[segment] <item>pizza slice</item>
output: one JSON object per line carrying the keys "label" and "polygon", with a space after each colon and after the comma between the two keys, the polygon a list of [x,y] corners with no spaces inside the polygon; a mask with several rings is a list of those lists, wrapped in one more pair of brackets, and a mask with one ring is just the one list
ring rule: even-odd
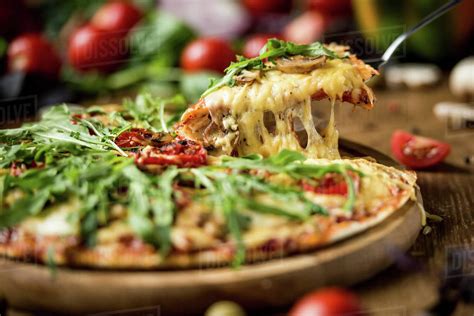
{"label": "pizza slice", "polygon": [[[369,109],[373,107],[375,99],[372,90],[364,83],[378,72],[347,52],[348,47],[315,43],[308,45],[298,45],[277,40],[269,40],[261,55],[253,59],[242,59],[228,68],[226,76],[208,90],[198,102],[185,112],[179,125],[178,132],[189,138],[200,142],[211,149],[211,153],[241,156],[254,153],[270,156],[286,149],[300,151],[313,158],[338,158],[338,133],[335,127],[334,114],[334,102],[343,101]],[[318,132],[314,124],[311,110],[313,102],[328,98],[332,103],[331,113],[327,127]],[[301,137],[296,130],[294,122],[300,122],[304,131]]]}

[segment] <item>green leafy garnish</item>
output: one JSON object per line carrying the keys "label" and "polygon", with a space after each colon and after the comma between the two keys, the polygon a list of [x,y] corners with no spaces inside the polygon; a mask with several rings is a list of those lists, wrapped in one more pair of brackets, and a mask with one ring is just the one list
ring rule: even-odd
{"label": "green leafy garnish", "polygon": [[340,57],[333,51],[329,49],[319,42],[315,42],[308,45],[301,45],[276,39],[269,39],[266,45],[262,49],[259,56],[249,59],[239,56],[237,62],[233,62],[225,71],[225,75],[220,81],[212,80],[210,86],[207,91],[204,92],[203,97],[219,89],[224,86],[235,86],[235,77],[245,70],[251,70],[256,69],[263,70],[266,66],[266,61],[273,63],[277,58],[294,56],[299,55],[311,57],[316,57],[325,56],[331,59],[344,58],[347,56]]}
{"label": "green leafy garnish", "polygon": [[[213,212],[220,212],[226,223],[226,228],[235,245],[234,267],[245,262],[245,247],[242,234],[249,227],[252,213],[268,214],[302,222],[311,219],[314,214],[328,215],[327,209],[310,200],[301,188],[301,181],[320,179],[330,173],[340,174],[347,184],[348,194],[343,208],[348,212],[352,211],[355,201],[355,187],[352,179],[353,173],[363,177],[362,173],[348,165],[337,163],[327,165],[307,164],[305,156],[297,152],[285,150],[270,158],[254,155],[241,158],[223,156],[219,164],[192,168],[168,167],[158,175],[147,172],[139,168],[130,154],[130,149],[121,149],[115,143],[116,137],[131,128],[139,127],[158,132],[171,132],[172,126],[185,108],[183,97],[156,99],[148,95],[141,95],[134,101],[125,101],[125,111],[106,112],[98,106],[74,111],[64,105],[53,107],[43,115],[42,120],[34,124],[26,124],[20,128],[0,131],[0,229],[14,226],[31,216],[46,215],[52,206],[80,200],[78,209],[71,214],[70,220],[78,225],[81,237],[85,245],[92,246],[96,244],[98,230],[116,220],[112,213],[113,206],[119,206],[127,210],[124,219],[142,240],[156,247],[164,257],[172,250],[171,231],[176,217],[179,188],[196,188],[192,196]],[[283,176],[286,180],[282,183],[269,179],[274,175]],[[26,167],[17,174],[6,169],[15,169],[17,165]],[[110,123],[105,125],[98,116]]]}
{"label": "green leafy garnish", "polygon": [[133,118],[135,122],[139,124],[141,127],[152,130],[156,132],[169,132],[173,125],[178,122],[182,114],[187,109],[187,103],[183,96],[179,95],[166,99],[153,97],[149,94],[142,94],[137,96],[135,100],[133,101],[129,99],[125,100],[124,107]]}

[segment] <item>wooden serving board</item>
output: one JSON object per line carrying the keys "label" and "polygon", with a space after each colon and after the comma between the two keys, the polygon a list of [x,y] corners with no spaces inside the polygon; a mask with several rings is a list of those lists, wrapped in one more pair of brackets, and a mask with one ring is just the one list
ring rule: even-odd
{"label": "wooden serving board", "polygon": [[[313,252],[241,267],[238,271],[230,268],[200,269],[180,271],[146,271],[136,272],[77,270],[61,268],[54,273],[48,267],[28,263],[14,262],[4,259],[0,263],[0,298],[4,298],[10,308],[27,311],[41,311],[65,314],[85,314],[104,313],[108,315],[124,315],[128,310],[134,314],[165,315],[201,315],[208,306],[218,300],[228,299],[237,302],[249,310],[290,305],[300,296],[316,288],[329,285],[350,285],[367,279],[388,266],[393,262],[394,254],[408,249],[414,242],[421,228],[420,213],[414,202],[409,201],[406,205],[377,226],[350,238]],[[381,163],[389,165],[397,165],[390,158],[369,148],[341,139],[341,153],[346,156],[371,156]]]}

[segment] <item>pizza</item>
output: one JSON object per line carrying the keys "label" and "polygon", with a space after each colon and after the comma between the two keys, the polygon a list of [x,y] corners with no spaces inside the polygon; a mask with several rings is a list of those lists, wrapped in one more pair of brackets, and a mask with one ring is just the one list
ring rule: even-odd
{"label": "pizza", "polygon": [[[233,84],[210,90],[204,94],[203,98],[184,113],[179,130],[188,137],[213,148],[213,153],[231,155],[245,155],[258,153],[267,156],[276,154],[283,149],[290,149],[302,152],[310,158],[339,158],[338,145],[338,134],[335,126],[334,113],[334,102],[345,101],[369,110],[374,106],[375,96],[365,82],[378,72],[347,52],[347,47],[334,45],[324,46],[316,42],[314,49],[316,56],[279,56],[262,64],[245,61],[249,65],[234,77]],[[321,99],[328,99],[332,102],[331,113],[327,127],[318,132],[313,122],[312,109]],[[303,144],[300,140],[294,125],[295,120],[301,122],[306,136]],[[269,43],[276,49],[293,49],[287,43],[271,39]],[[230,71],[239,69],[236,64]]]}
{"label": "pizza", "polygon": [[[376,72],[347,52],[345,47],[318,44],[301,45],[272,40],[257,59],[241,59],[227,70],[227,75],[205,92],[201,101],[188,109],[183,97],[164,99],[143,95],[118,105],[71,109],[64,105],[52,107],[39,122],[0,132],[0,256],[63,266],[109,269],[174,269],[248,264],[315,250],[373,227],[401,208],[411,199],[415,199],[416,173],[385,166],[368,159],[341,159],[337,149],[337,134],[333,120],[324,132],[318,133],[308,117],[312,100],[327,98],[334,102],[345,101],[367,108],[373,107],[373,93],[364,83]],[[305,125],[309,140],[304,148],[295,140],[295,131],[284,126],[291,117],[299,117]],[[263,117],[267,111],[275,115],[274,133],[264,129]]]}

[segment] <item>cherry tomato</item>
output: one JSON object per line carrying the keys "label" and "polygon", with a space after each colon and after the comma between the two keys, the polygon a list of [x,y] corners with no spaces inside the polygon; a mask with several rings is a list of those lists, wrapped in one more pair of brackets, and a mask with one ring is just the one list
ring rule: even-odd
{"label": "cherry tomato", "polygon": [[197,167],[207,164],[207,152],[202,145],[191,140],[165,133],[157,133],[141,128],[134,128],[120,134],[114,141],[120,148],[126,148],[139,147],[135,154],[135,163],[142,168],[147,168],[155,166],[161,166],[176,165],[182,167]]}
{"label": "cherry tomato", "polygon": [[327,288],[307,294],[294,305],[289,314],[289,316],[339,316],[362,315],[362,309],[358,299],[354,294],[344,289],[338,288]]}
{"label": "cherry tomato", "polygon": [[90,25],[86,25],[76,30],[70,37],[68,51],[68,58],[69,62],[76,70],[85,71],[96,70],[102,72],[109,72],[115,70],[124,60],[128,53],[126,41],[123,35],[117,32],[109,32],[100,30]]}
{"label": "cherry tomato", "polygon": [[308,11],[297,17],[286,26],[283,31],[283,36],[285,40],[299,44],[308,44],[321,39],[326,29],[327,24],[325,19],[323,15],[317,12],[313,11]]}
{"label": "cherry tomato", "polygon": [[185,48],[181,56],[181,66],[186,70],[190,72],[204,70],[211,70],[219,72],[223,72],[225,68],[229,66],[231,62],[235,60],[235,53],[229,43],[222,39],[208,37],[210,38],[204,38],[198,39],[188,44]]}
{"label": "cherry tomato", "polygon": [[37,163],[34,161],[30,162],[32,163],[19,163],[13,162],[11,166],[10,167],[10,175],[15,177],[19,176],[29,169],[36,168],[42,168],[44,167],[44,163]]}
{"label": "cherry tomato", "polygon": [[39,73],[53,78],[57,78],[61,65],[61,60],[51,44],[39,34],[31,33],[18,37],[12,41],[8,49],[8,67],[9,71],[20,71],[28,73]]}
{"label": "cherry tomato", "polygon": [[121,133],[115,140],[115,143],[122,148],[129,148],[133,147],[144,146],[148,144],[148,140],[153,137],[153,133],[145,129],[132,128],[134,129]]}
{"label": "cherry tomato", "polygon": [[293,0],[243,0],[244,5],[251,14],[256,16],[264,14],[273,13],[288,13],[292,10]]}
{"label": "cherry tomato", "polygon": [[114,1],[106,4],[99,8],[92,18],[91,25],[100,30],[112,32],[117,32],[125,34],[129,32],[131,28],[137,24],[142,19],[142,12],[134,5],[128,2],[118,1]]}
{"label": "cherry tomato", "polygon": [[322,180],[315,184],[306,181],[302,183],[302,188],[306,191],[312,192],[320,194],[339,195],[347,195],[348,190],[347,185],[342,177],[336,174],[327,174]]}
{"label": "cherry tomato", "polygon": [[[346,182],[343,176],[339,174],[335,173],[330,173],[325,175],[321,180],[309,182],[310,181],[303,181],[301,184],[303,190],[320,194],[337,195],[341,195],[346,196],[348,192],[348,187]],[[354,184],[355,190],[358,190],[359,182],[359,178],[358,174],[350,172],[349,174],[352,179]]]}
{"label": "cherry tomato", "polygon": [[313,10],[320,12],[324,14],[335,15],[350,13],[352,7],[351,0],[308,0],[308,9]]}
{"label": "cherry tomato", "polygon": [[398,130],[393,133],[391,140],[391,144],[392,152],[398,161],[407,166],[414,169],[426,168],[438,164],[446,158],[450,152],[451,148],[449,144],[445,143],[429,138],[413,135],[404,131]]}
{"label": "cherry tomato", "polygon": [[248,58],[251,58],[259,56],[260,51],[265,45],[269,39],[274,38],[278,38],[278,35],[274,34],[254,34],[246,40],[246,41],[243,48],[243,55]]}
{"label": "cherry tomato", "polygon": [[185,139],[177,138],[169,142],[153,146],[148,146],[142,149],[136,156],[136,163],[140,166],[146,167],[152,165],[158,165],[163,166],[172,165],[176,165],[180,167],[198,167],[207,164],[207,152],[202,145],[193,141]]}

